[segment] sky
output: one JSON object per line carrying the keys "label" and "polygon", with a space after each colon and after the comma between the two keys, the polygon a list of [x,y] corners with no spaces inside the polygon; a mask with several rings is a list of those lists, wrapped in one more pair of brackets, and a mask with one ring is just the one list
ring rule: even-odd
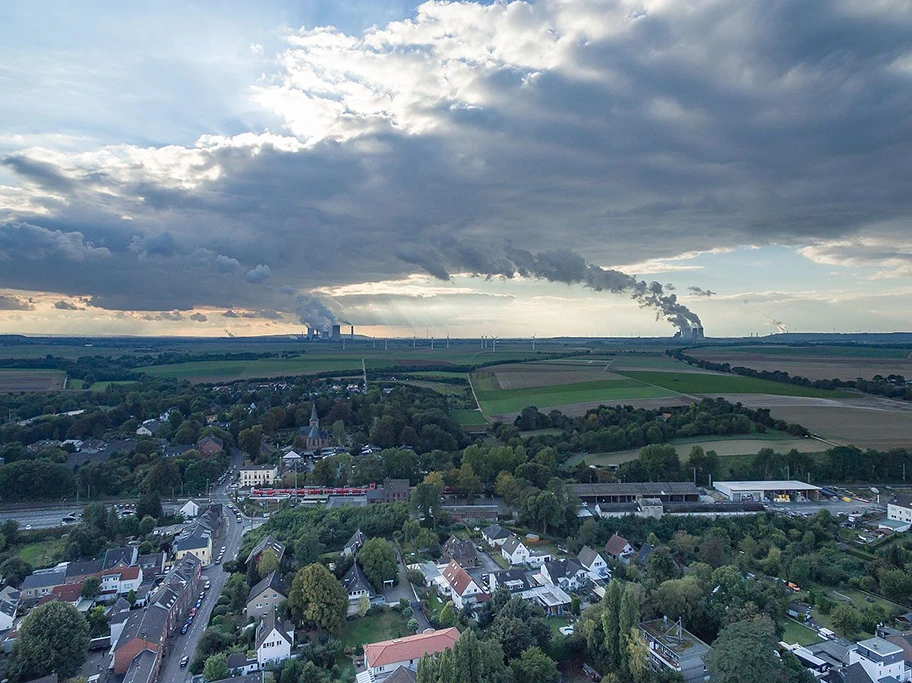
{"label": "sky", "polygon": [[0,334],[165,335],[284,334],[344,321],[367,335],[670,336],[676,329],[702,325],[710,337],[801,331],[912,330],[912,5],[906,0],[571,0],[412,3],[395,0],[122,3],[105,0],[33,0],[0,9]]}

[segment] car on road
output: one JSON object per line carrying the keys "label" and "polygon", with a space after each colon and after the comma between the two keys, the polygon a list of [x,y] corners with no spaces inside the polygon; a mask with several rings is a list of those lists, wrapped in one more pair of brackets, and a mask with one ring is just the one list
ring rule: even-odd
{"label": "car on road", "polygon": [[209,580],[208,579],[205,583],[204,588],[205,590],[209,590],[211,587],[211,581]]}
{"label": "car on road", "polygon": [[195,617],[198,611],[196,607],[190,609],[189,616],[191,617]]}
{"label": "car on road", "polygon": [[190,624],[185,623],[182,627],[180,632],[181,632],[182,635],[187,633],[189,629]]}
{"label": "car on road", "polygon": [[188,665],[189,661],[189,656],[185,655],[180,661],[180,668],[184,668]]}

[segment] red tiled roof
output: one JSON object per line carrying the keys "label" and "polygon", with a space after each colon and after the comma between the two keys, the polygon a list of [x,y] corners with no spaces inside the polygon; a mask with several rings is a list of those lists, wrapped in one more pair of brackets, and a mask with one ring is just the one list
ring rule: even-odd
{"label": "red tiled roof", "polygon": [[626,539],[616,534],[614,534],[605,546],[605,551],[613,556],[618,557],[623,553],[625,546],[629,544]]}
{"label": "red tiled roof", "polygon": [[426,654],[436,654],[452,647],[459,638],[460,634],[456,628],[451,627],[446,629],[413,635],[408,637],[367,644],[364,649],[365,657],[369,667],[380,667],[399,662],[419,659]]}
{"label": "red tiled roof", "polygon": [[456,560],[451,560],[443,572],[443,577],[450,585],[455,593],[462,596],[473,581],[470,575],[458,564]]}

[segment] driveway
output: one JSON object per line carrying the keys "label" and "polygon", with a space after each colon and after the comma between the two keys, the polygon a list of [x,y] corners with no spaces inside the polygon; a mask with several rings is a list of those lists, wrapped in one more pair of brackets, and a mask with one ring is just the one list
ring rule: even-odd
{"label": "driveway", "polygon": [[411,604],[417,597],[411,585],[407,579],[407,568],[398,547],[396,549],[397,556],[398,578],[399,584],[383,592],[386,604],[391,605],[398,603],[402,598]]}

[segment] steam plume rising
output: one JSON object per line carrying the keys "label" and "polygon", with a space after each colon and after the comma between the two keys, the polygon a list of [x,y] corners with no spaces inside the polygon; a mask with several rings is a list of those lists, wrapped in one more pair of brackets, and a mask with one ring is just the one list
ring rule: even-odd
{"label": "steam plume rising", "polygon": [[675,294],[665,291],[669,287],[656,282],[646,282],[619,271],[589,264],[579,255],[567,249],[533,253],[507,245],[501,257],[493,257],[473,245],[462,244],[451,239],[441,242],[441,254],[423,250],[420,259],[400,252],[399,257],[423,268],[433,275],[442,279],[450,279],[444,262],[478,275],[512,277],[518,275],[571,284],[580,284],[594,290],[628,295],[642,307],[656,311],[656,320],[665,319],[685,334],[702,325],[699,317],[680,302]]}
{"label": "steam plume rising", "polygon": [[308,325],[317,329],[325,330],[337,322],[336,316],[319,300],[313,297],[303,295],[299,295],[296,300],[296,311],[299,317],[301,323]]}

